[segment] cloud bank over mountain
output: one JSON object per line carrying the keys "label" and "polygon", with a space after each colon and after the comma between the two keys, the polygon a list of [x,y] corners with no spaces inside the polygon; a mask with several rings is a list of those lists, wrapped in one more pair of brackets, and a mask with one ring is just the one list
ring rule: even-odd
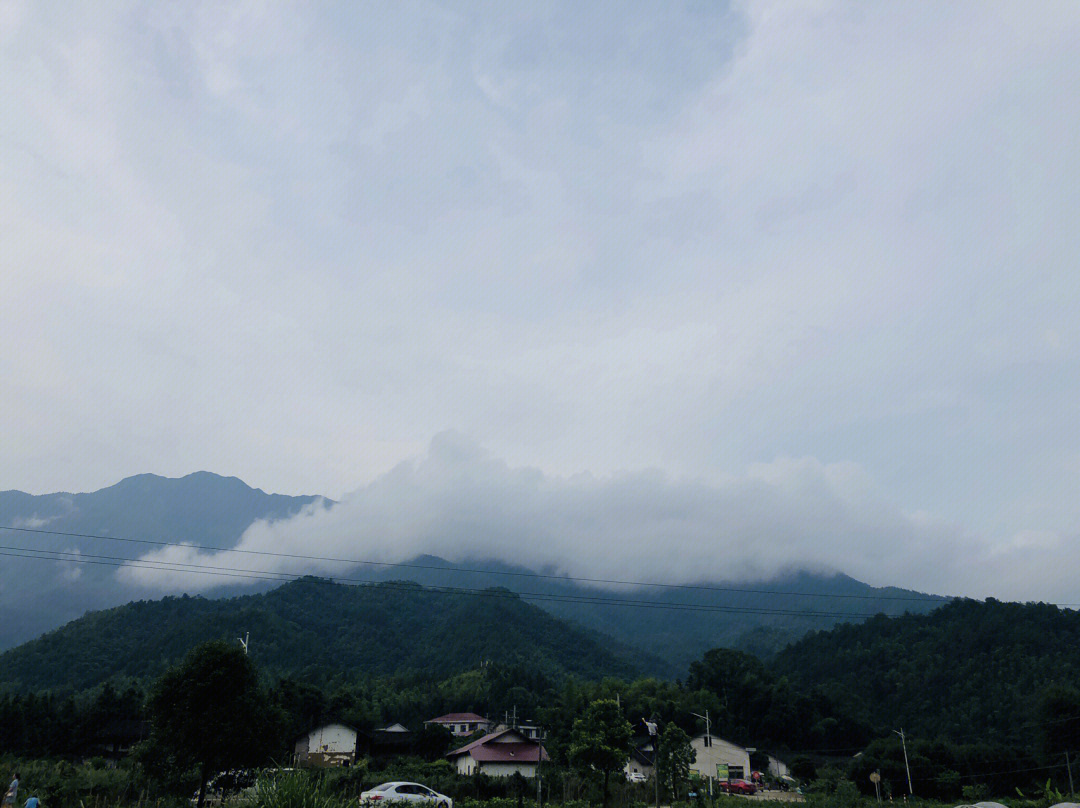
{"label": "cloud bank over mountain", "polygon": [[779,456],[859,463],[907,509],[926,509],[986,534],[1012,535],[1024,530],[1075,531],[1080,522],[1080,432],[1074,425],[1080,390],[1080,190],[1080,8],[1077,4],[768,2],[625,5],[616,16],[575,2],[483,7],[451,3],[395,4],[378,13],[356,6],[105,3],[53,15],[41,4],[12,0],[0,15],[0,88],[6,104],[0,207],[5,295],[0,296],[0,339],[17,349],[3,357],[1,486],[33,491],[89,490],[140,470],[178,476],[199,468],[234,474],[266,490],[340,495],[423,451],[433,433],[459,427],[514,465],[535,465],[551,476],[657,467],[671,475],[720,482]]}
{"label": "cloud bank over mountain", "polygon": [[[0,437],[0,488],[86,491],[139,471],[175,476],[210,468],[273,492],[352,494],[347,503],[303,520],[310,541],[396,559],[414,551],[489,552],[575,571],[615,568],[670,577],[767,574],[791,563],[836,567],[869,580],[1032,597],[1057,595],[1077,573],[1080,514],[1080,272],[1080,3],[968,1],[902,4],[799,0],[593,5],[567,0],[521,4],[397,3],[381,6],[112,0],[54,11],[32,0],[0,4],[0,273]],[[449,426],[476,437],[496,457],[449,460],[426,443]],[[252,528],[252,544],[305,542],[283,526]]]}
{"label": "cloud bank over mountain", "polygon": [[[1060,537],[1019,536],[997,546],[924,514],[909,514],[888,503],[863,470],[853,464],[823,464],[811,459],[785,459],[749,467],[745,474],[718,484],[673,479],[659,472],[634,472],[601,477],[587,474],[558,478],[528,467],[512,467],[458,432],[436,435],[425,455],[403,464],[334,504],[316,503],[289,519],[255,522],[242,536],[237,549],[397,564],[427,552],[454,562],[493,559],[572,576],[674,583],[763,580],[793,570],[841,571],[868,583],[914,587],[942,593],[1024,598],[1065,598],[1071,585],[1069,573],[1048,567],[1048,557],[1066,550]],[[347,575],[353,565],[339,561],[315,561],[171,547],[144,556],[142,560],[325,575]],[[123,581],[157,591],[200,591],[221,584],[211,576],[127,566],[118,573]]]}

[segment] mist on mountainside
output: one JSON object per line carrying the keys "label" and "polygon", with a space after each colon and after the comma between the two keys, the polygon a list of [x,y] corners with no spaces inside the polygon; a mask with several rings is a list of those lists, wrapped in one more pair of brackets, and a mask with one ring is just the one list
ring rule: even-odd
{"label": "mist on mountainside", "polygon": [[[13,618],[0,627],[0,644],[6,648],[81,616],[85,612],[171,592],[203,592],[215,596],[265,590],[277,584],[260,576],[264,572],[324,572],[355,580],[411,579],[426,585],[463,588],[505,587],[529,596],[545,610],[667,659],[675,672],[705,649],[717,645],[745,647],[767,655],[810,630],[829,627],[839,619],[859,619],[868,613],[929,609],[939,601],[920,599],[915,593],[876,589],[838,574],[800,572],[777,576],[758,593],[742,591],[758,579],[737,581],[717,588],[729,572],[719,565],[717,580],[705,579],[706,568],[699,569],[701,590],[578,581],[558,577],[535,577],[536,572],[555,573],[545,555],[536,558],[545,564],[534,569],[517,562],[526,552],[528,525],[515,535],[508,515],[499,520],[477,509],[472,522],[475,531],[499,530],[504,542],[463,542],[478,555],[468,556],[445,545],[450,558],[404,554],[424,545],[403,540],[398,557],[405,565],[309,562],[265,556],[200,551],[198,547],[242,547],[250,529],[274,530],[276,524],[296,526],[337,513],[354,520],[357,508],[341,508],[313,497],[280,497],[252,489],[237,479],[202,473],[175,480],[144,474],[91,494],[31,496],[15,492],[0,493],[0,524],[39,530],[186,543],[179,548],[69,535],[3,531],[11,545],[35,551],[38,558],[8,558],[0,573],[4,581],[0,603]],[[311,534],[303,544],[284,542],[280,549],[304,555],[333,555],[335,548],[343,559],[365,558],[362,537],[352,544],[332,545]],[[148,570],[117,566],[139,555],[158,562],[174,557],[206,566]],[[635,489],[648,491],[641,481],[628,480],[621,491],[630,508]],[[384,525],[388,535],[400,537],[408,525]],[[460,490],[460,482],[443,488],[447,500]],[[492,495],[511,514],[517,503]],[[618,486],[593,480],[590,485],[609,492]],[[449,530],[463,530],[460,518],[447,523]],[[653,571],[627,580],[652,580]],[[518,478],[544,479],[528,471]],[[564,487],[558,496],[565,500],[570,491]],[[237,570],[256,570],[255,578]],[[450,446],[434,449],[445,456]]]}

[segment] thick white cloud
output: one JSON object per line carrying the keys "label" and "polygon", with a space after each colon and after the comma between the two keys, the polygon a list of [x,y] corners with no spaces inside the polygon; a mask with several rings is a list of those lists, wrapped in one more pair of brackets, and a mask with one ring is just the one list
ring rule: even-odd
{"label": "thick white cloud", "polygon": [[751,467],[745,475],[719,484],[674,480],[655,470],[600,478],[587,474],[555,478],[532,468],[513,468],[457,432],[436,436],[425,456],[403,464],[333,505],[319,504],[288,520],[253,523],[237,546],[237,550],[342,559],[335,561],[204,551],[192,546],[163,548],[120,570],[121,580],[159,591],[201,591],[220,586],[224,579],[172,566],[348,576],[354,561],[399,564],[426,552],[457,562],[495,559],[570,576],[672,583],[763,580],[791,570],[841,571],[880,585],[897,582],[945,593],[1023,597],[1033,573],[1043,569],[1042,599],[1067,598],[1071,575],[1044,571],[1047,553],[1060,555],[1080,548],[1056,535],[1022,536],[997,546],[923,514],[907,514],[885,501],[861,468],[850,464],[822,464],[812,459],[787,459]]}
{"label": "thick white cloud", "polygon": [[[907,5],[747,0],[736,4],[592,11],[576,3],[466,9],[459,5],[301,6],[118,3],[54,13],[38,3],[0,5],[0,272],[0,341],[15,348],[0,355],[0,488],[86,490],[144,470],[177,476],[201,468],[238,476],[268,490],[338,495],[380,477],[448,426],[475,436],[513,466],[538,466],[549,481],[589,468],[600,481],[631,479],[648,467],[718,490],[752,485],[750,467],[785,457],[819,457],[824,468],[863,467],[903,512],[930,511],[1003,548],[1020,536],[1074,536],[1080,523],[1080,432],[1074,422],[1080,387],[1080,150],[1080,6],[1063,1],[1030,8],[984,2]],[[1073,563],[1041,543],[1028,555]],[[821,564],[841,556],[822,548]]]}

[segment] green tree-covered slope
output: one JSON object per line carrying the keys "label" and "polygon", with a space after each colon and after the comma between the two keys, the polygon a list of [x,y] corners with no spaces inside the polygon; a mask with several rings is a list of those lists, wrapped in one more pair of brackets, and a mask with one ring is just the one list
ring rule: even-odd
{"label": "green tree-covered slope", "polygon": [[[147,596],[147,591],[117,577],[107,559],[138,556],[154,546],[93,537],[182,542],[205,547],[234,547],[255,519],[281,520],[315,501],[317,497],[283,497],[249,487],[239,479],[201,472],[175,479],[142,474],[92,493],[32,495],[17,491],[0,492],[0,526],[60,531],[63,535],[0,529],[0,552],[8,552],[0,570],[0,649],[9,648],[64,624],[90,610],[105,609]],[[494,558],[461,559],[459,564],[422,554],[401,567],[360,564],[335,570],[335,575],[357,580],[409,579],[426,586],[472,588],[507,587],[551,614],[650,653],[661,662],[650,670],[672,678],[682,675],[690,663],[711,647],[734,647],[766,657],[808,632],[879,613],[927,612],[942,599],[902,589],[872,587],[844,575],[794,571],[771,581],[698,581],[686,588],[631,584],[614,589],[590,582],[536,575],[534,571]],[[207,576],[208,596],[226,596],[266,590],[268,585],[247,579]],[[82,553],[84,564],[68,555],[52,558],[54,553]],[[633,577],[648,581],[651,577],[645,569]],[[657,604],[646,608],[631,602]]]}
{"label": "green tree-covered slope", "polygon": [[772,670],[802,687],[816,687],[836,700],[853,716],[883,730],[904,727],[911,736],[948,738],[957,741],[1013,742],[1035,738],[1039,731],[1037,706],[1045,690],[1053,685],[1080,685],[1080,613],[1048,604],[957,600],[929,614],[891,618],[877,617],[859,625],[848,624],[808,636],[784,650],[772,662]]}
{"label": "green tree-covered slope", "polygon": [[435,678],[478,666],[484,661],[531,666],[549,675],[575,674],[586,677],[633,674],[635,667],[611,643],[559,620],[503,590],[489,590],[483,595],[447,594],[411,583],[392,582],[355,588],[306,577],[267,593],[226,599],[170,597],[155,601],[141,601],[92,614],[0,655],[0,686],[11,689],[86,688],[115,677],[156,677],[199,642],[224,638],[231,642],[250,631],[252,659],[266,672],[293,674],[316,682],[353,674],[419,673]]}
{"label": "green tree-covered slope", "polygon": [[[5,553],[0,573],[0,649],[8,648],[64,624],[90,610],[112,607],[142,596],[146,593],[117,579],[113,565],[93,563],[67,563],[23,557],[27,553],[79,552],[88,556],[138,556],[152,546],[89,538],[99,536],[159,541],[176,541],[211,547],[236,545],[245,529],[258,519],[284,519],[320,498],[312,496],[288,496],[266,493],[235,478],[200,471],[178,479],[142,473],[95,492],[33,495],[18,491],[0,491],[0,526],[20,530],[0,530],[0,545]],[[56,531],[64,535],[30,532],[26,529]]]}

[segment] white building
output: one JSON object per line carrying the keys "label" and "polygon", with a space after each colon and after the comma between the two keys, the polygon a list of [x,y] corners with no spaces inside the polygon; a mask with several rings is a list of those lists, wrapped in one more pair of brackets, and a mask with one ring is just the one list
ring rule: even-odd
{"label": "white building", "polygon": [[790,777],[790,770],[786,763],[771,755],[768,755],[768,770],[769,774],[778,779],[788,777]]}
{"label": "white building", "polygon": [[490,728],[491,733],[507,729],[513,729],[531,740],[538,741],[542,741],[542,730],[539,725],[522,723],[505,723],[501,722]]}
{"label": "white building", "polygon": [[446,727],[455,737],[466,737],[473,734],[479,730],[490,731],[493,727],[493,722],[484,717],[467,711],[466,713],[453,713],[437,717],[424,722],[426,724],[431,724]]}
{"label": "white building", "polygon": [[539,763],[549,759],[546,751],[542,745],[514,729],[509,728],[486,735],[446,755],[460,774],[469,775],[480,773],[495,777],[510,776],[517,772],[528,778],[534,777]]}
{"label": "white building", "polygon": [[691,770],[703,777],[721,779],[749,779],[751,771],[749,753],[747,749],[713,735],[700,734],[692,738],[691,742],[696,758]]}
{"label": "white building", "polygon": [[357,730],[341,723],[332,723],[312,730],[297,739],[294,750],[297,764],[312,766],[338,766],[349,765],[355,761],[357,746]]}
{"label": "white building", "polygon": [[633,775],[642,775],[647,779],[653,777],[655,770],[654,766],[656,754],[651,737],[643,743],[634,747],[624,767],[624,772],[628,779]]}

